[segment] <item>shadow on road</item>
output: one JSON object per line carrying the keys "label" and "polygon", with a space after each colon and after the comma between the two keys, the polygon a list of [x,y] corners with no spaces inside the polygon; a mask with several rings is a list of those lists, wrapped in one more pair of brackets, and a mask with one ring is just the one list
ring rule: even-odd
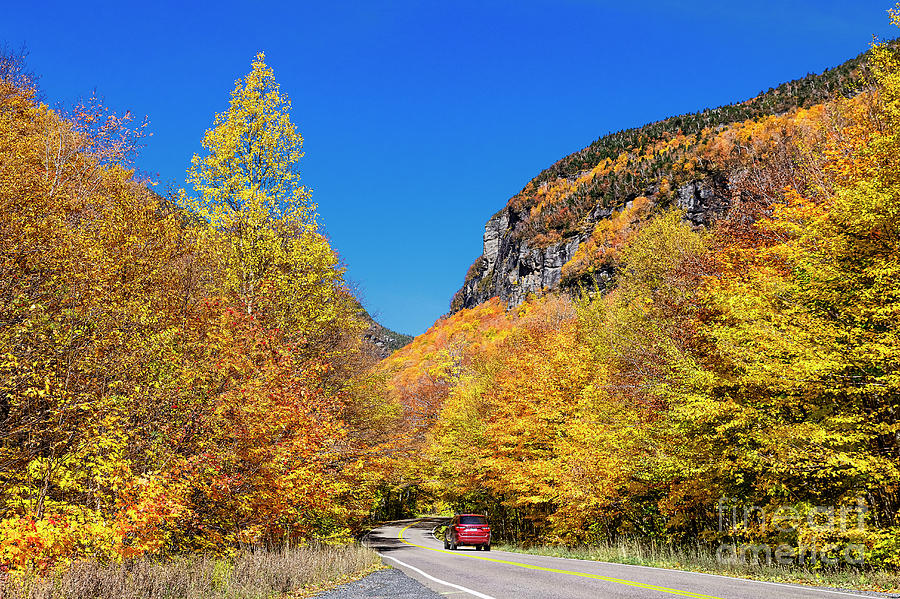
{"label": "shadow on road", "polygon": [[413,525],[417,528],[430,530],[438,524],[447,521],[447,518],[433,517],[419,518],[387,522],[369,532],[363,540],[369,546],[377,552],[398,554],[415,548],[402,542],[399,538],[399,530],[409,525]]}

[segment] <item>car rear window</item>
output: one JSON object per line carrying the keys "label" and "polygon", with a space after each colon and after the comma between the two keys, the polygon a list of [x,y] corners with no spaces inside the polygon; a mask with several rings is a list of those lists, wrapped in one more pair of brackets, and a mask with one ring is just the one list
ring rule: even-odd
{"label": "car rear window", "polygon": [[460,516],[459,521],[460,524],[474,525],[481,524],[486,524],[487,522],[485,516]]}

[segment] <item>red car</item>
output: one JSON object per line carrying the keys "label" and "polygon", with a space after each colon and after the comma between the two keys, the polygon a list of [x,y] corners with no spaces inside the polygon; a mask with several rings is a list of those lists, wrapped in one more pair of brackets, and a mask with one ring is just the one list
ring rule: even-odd
{"label": "red car", "polygon": [[444,548],[454,550],[459,546],[466,545],[473,546],[478,550],[490,551],[491,543],[491,530],[485,515],[477,514],[458,514],[451,519],[444,536]]}

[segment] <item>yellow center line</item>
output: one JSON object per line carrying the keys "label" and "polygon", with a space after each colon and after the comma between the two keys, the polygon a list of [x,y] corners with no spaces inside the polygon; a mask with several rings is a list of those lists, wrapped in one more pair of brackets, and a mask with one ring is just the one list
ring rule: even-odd
{"label": "yellow center line", "polygon": [[618,584],[680,596],[689,597],[696,599],[720,599],[722,598],[702,594],[623,579],[574,571],[543,567],[534,565],[470,554],[461,554],[456,552],[419,545],[406,540],[402,534],[414,524],[410,524],[401,530],[399,537],[402,542],[407,545],[436,552],[445,553],[456,556],[521,567],[527,569],[563,574],[598,580]]}

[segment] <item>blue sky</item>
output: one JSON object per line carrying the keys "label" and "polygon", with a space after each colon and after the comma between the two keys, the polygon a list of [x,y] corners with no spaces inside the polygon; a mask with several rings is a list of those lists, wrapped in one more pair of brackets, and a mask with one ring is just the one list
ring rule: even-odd
{"label": "blue sky", "polygon": [[419,334],[445,312],[470,263],[480,254],[484,222],[539,171],[605,133],[682,113],[742,100],[779,83],[833,66],[865,50],[873,36],[894,37],[886,12],[890,1],[605,2],[597,0],[514,1],[266,2],[224,1],[212,3],[152,2],[7,2],[0,17],[0,42],[29,47],[29,67],[41,76],[41,86],[49,102],[70,102],[96,89],[113,109],[148,116],[153,134],[139,161],[140,168],[181,185],[190,158],[217,111],[224,111],[234,80],[249,71],[251,58],[261,49],[294,104],[294,120],[305,139],[304,182],[313,189],[320,215],[368,309],[390,328]]}

